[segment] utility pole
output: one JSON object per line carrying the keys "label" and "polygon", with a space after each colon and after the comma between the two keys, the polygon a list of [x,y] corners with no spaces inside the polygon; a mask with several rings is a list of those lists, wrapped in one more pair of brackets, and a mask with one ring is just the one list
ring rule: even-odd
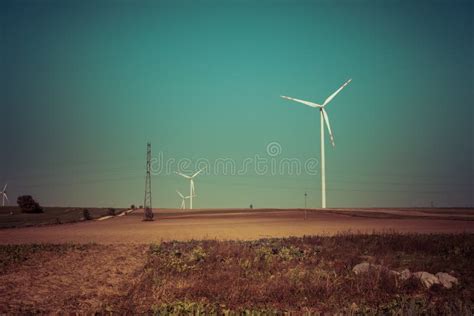
{"label": "utility pole", "polygon": [[307,218],[307,193],[306,191],[304,195],[305,207],[305,221]]}
{"label": "utility pole", "polygon": [[144,203],[144,221],[152,221],[154,216],[152,209],[152,205],[151,184],[151,143],[149,142],[147,143],[146,168],[145,190]]}

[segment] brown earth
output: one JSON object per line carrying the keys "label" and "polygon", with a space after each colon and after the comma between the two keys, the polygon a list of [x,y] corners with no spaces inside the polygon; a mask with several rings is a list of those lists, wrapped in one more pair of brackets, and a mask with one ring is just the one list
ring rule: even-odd
{"label": "brown earth", "polygon": [[[350,210],[346,209],[308,210],[306,220],[304,210],[202,210],[184,211],[155,209],[155,222],[142,222],[143,214],[141,210],[99,221],[86,221],[77,223],[23,228],[0,229],[0,244],[4,245],[0,254],[0,314],[58,313],[67,311],[84,313],[149,311],[153,304],[175,303],[190,298],[198,302],[203,298],[210,302],[215,293],[223,293],[212,280],[222,280],[221,274],[231,269],[214,269],[210,266],[207,273],[185,275],[176,283],[172,273],[156,274],[164,264],[153,265],[151,259],[163,256],[163,247],[155,248],[156,257],[149,257],[149,243],[172,240],[227,239],[253,240],[262,238],[313,235],[334,235],[339,232],[350,232],[451,233],[474,232],[473,210],[385,209]],[[472,277],[467,266],[469,254],[463,252],[472,248],[470,241],[465,247],[459,240],[470,240],[468,235],[449,235],[445,237],[422,235],[407,235],[408,242],[401,237],[374,238],[374,243],[362,246],[365,239],[356,242],[354,237],[341,235],[345,242],[315,239],[318,245],[323,242],[322,252],[309,258],[323,257],[334,261],[334,267],[346,266],[348,280],[353,280],[349,269],[358,261],[363,249],[371,256],[395,267],[409,262],[409,268],[434,272],[451,270],[455,262],[460,266],[455,269],[470,290]],[[194,253],[203,242],[167,245],[173,255],[178,247],[184,258],[194,258],[187,252]],[[244,276],[241,281],[242,289],[235,288],[235,297],[246,307],[245,300],[236,294],[249,292],[248,281]],[[172,269],[180,269],[192,263],[165,259]],[[274,293],[280,293],[280,287],[287,283],[287,279],[275,280],[266,280],[275,286]],[[432,254],[445,253],[452,248],[450,263]],[[203,243],[204,253],[215,251],[212,242]],[[237,260],[233,271],[240,275],[241,262]],[[28,246],[32,243],[51,243],[60,245]],[[229,247],[242,247],[230,244],[217,247],[222,251]],[[407,253],[399,259],[397,249],[403,249]],[[187,285],[198,286],[199,291],[181,287]],[[167,291],[164,296],[153,297],[161,291]],[[338,250],[333,247],[354,243]],[[435,238],[435,242],[426,242],[425,238]],[[256,289],[261,286],[258,280],[254,280]],[[391,243],[394,248],[389,251],[387,245]],[[328,294],[323,301],[335,296]],[[341,284],[340,280],[334,280],[333,284]],[[7,244],[24,244],[17,246],[7,246]],[[408,245],[415,248],[410,253]],[[441,247],[432,249],[426,245]],[[323,308],[315,302],[314,307]],[[383,251],[394,257],[383,255]]]}
{"label": "brown earth", "polygon": [[0,229],[0,244],[51,243],[88,243],[93,242],[103,244],[146,244],[159,241],[202,239],[239,240],[252,240],[270,237],[281,237],[311,235],[333,235],[340,232],[365,233],[393,231],[403,233],[445,233],[474,232],[474,210],[470,209],[455,210],[440,209],[349,209],[308,210],[306,220],[303,209],[272,209],[250,210],[246,209],[220,210],[200,210],[186,211],[155,209],[155,220],[151,222],[142,222],[143,212],[138,210],[125,216],[115,217],[101,221],[87,221],[78,223],[24,228]]}
{"label": "brown earth", "polygon": [[68,311],[94,312],[98,310],[107,310],[108,306],[103,306],[107,302],[119,301],[137,281],[143,271],[148,247],[144,245],[86,245],[82,248],[75,248],[58,251],[53,249],[26,254],[27,260],[14,264],[10,264],[5,271],[0,271],[0,313],[16,314],[31,313],[55,313]]}
{"label": "brown earth", "polygon": [[[473,256],[474,234],[386,234],[375,235],[345,234],[328,237],[317,236],[301,238],[271,239],[244,242],[211,240],[184,242],[170,242],[150,245],[128,244],[46,244],[0,245],[0,315],[63,314],[103,314],[132,315],[157,313],[161,315],[195,315],[207,309],[207,314],[215,314],[215,308],[234,311],[239,316],[241,311],[249,310],[269,315],[279,311],[294,311],[296,316],[306,312],[317,312],[342,315],[366,314],[377,315],[473,315],[474,279],[471,260]],[[445,290],[440,286],[427,290],[416,279],[398,280],[386,270],[372,271],[370,276],[353,274],[352,266],[365,260],[398,271],[408,268],[412,271],[447,271],[459,279],[460,284]]]}

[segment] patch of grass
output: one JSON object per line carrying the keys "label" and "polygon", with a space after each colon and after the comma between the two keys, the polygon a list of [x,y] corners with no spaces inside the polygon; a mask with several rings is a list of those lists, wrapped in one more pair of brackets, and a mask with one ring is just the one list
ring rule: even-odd
{"label": "patch of grass", "polygon": [[[308,309],[301,310],[298,314],[311,315],[346,315],[350,316],[357,315],[442,315],[471,316],[474,306],[461,300],[456,300],[449,304],[438,306],[423,298],[409,297],[405,296],[401,297],[399,296],[391,301],[376,307],[360,306],[353,304],[344,307],[340,307],[334,313],[328,312],[324,313]],[[218,315],[233,316],[286,315],[292,315],[296,313],[292,310],[285,310],[269,308],[242,308],[235,310],[229,309],[223,304],[215,304],[187,301],[179,301],[171,303],[164,303],[160,305],[152,305],[150,313],[154,315]]]}
{"label": "patch of grass", "polygon": [[[19,207],[9,207],[0,207],[0,228],[11,228],[20,227],[37,226],[58,224],[65,223],[71,223],[80,221],[84,219],[84,208],[64,207],[43,207],[43,213],[32,214],[22,213]],[[93,219],[108,215],[110,211],[108,208],[88,208],[89,219]],[[116,209],[117,213],[126,209]],[[12,210],[13,215],[9,215]]]}
{"label": "patch of grass", "polygon": [[[265,315],[296,313],[355,315],[474,315],[474,270],[471,265],[474,254],[474,234],[449,235],[445,234],[421,235],[384,234],[358,235],[348,233],[329,237],[311,236],[299,238],[265,239],[254,241],[222,241],[212,240],[181,242],[165,242],[150,245],[146,254],[146,263],[142,262],[133,279],[124,279],[114,294],[101,297],[101,304],[86,312],[110,314],[201,315],[207,314],[230,315]],[[34,245],[10,245],[0,246],[0,274],[8,274],[11,268],[20,269],[22,264],[30,268],[37,258],[28,259],[43,252],[64,253],[73,250],[89,250],[92,244],[80,245],[66,244],[60,245],[38,244]],[[355,275],[352,271],[353,265],[366,261],[400,271],[408,267],[411,271],[448,272],[457,277],[460,283],[450,290],[436,285],[426,290],[416,279],[398,280],[384,269],[372,271],[370,275]],[[60,308],[65,311],[72,306],[86,306],[84,298],[78,297]],[[95,249],[105,256],[111,248],[94,245]],[[25,313],[35,312],[34,306],[24,305]],[[44,295],[54,295],[55,288]],[[122,260],[117,258],[117,264],[122,264]],[[103,286],[97,282],[97,287]]]}
{"label": "patch of grass", "polygon": [[[148,261],[142,287],[148,290],[138,290],[134,295],[140,296],[145,305],[140,308],[159,314],[168,313],[176,314],[217,311],[221,313],[246,313],[278,311],[320,312],[358,314],[400,314],[447,313],[451,315],[460,315],[473,312],[474,274],[471,261],[474,256],[474,234],[448,235],[404,235],[387,233],[376,235],[362,235],[346,234],[330,237],[312,237],[277,239],[266,239],[255,241],[212,241],[168,242],[150,246]],[[383,270],[368,276],[355,275],[351,270],[354,265],[367,260],[400,271],[408,267],[411,271],[450,272],[460,279],[460,285],[448,290],[436,285],[429,290],[423,288],[418,281],[411,279],[402,282]]]}
{"label": "patch of grass", "polygon": [[0,245],[0,274],[5,273],[9,267],[19,264],[27,260],[36,253],[45,252],[65,253],[71,250],[78,250],[82,251],[90,247],[94,244],[22,244],[20,245]]}

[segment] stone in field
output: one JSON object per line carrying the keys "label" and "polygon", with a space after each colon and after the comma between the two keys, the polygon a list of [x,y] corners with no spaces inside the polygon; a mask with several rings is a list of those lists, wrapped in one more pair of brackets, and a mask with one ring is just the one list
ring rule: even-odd
{"label": "stone in field", "polygon": [[402,271],[399,276],[401,280],[407,280],[411,278],[412,274],[409,269],[406,269]]}
{"label": "stone in field", "polygon": [[360,263],[354,266],[352,270],[356,275],[361,274],[367,273],[373,271],[377,271],[383,268],[382,267],[381,265],[371,264],[367,262],[362,262],[364,263]]}
{"label": "stone in field", "polygon": [[449,289],[454,285],[452,284],[458,284],[458,280],[457,278],[452,276],[449,274],[448,273],[438,272],[436,275],[436,276],[441,284],[446,288]]}
{"label": "stone in field", "polygon": [[413,277],[414,277],[420,280],[420,281],[426,288],[430,288],[432,285],[436,284],[440,284],[438,277],[430,273],[423,271],[419,271],[421,272],[417,272],[413,273]]}
{"label": "stone in field", "polygon": [[360,263],[354,266],[352,270],[356,275],[366,273],[368,272],[370,268],[370,264],[366,262],[362,262],[364,263]]}

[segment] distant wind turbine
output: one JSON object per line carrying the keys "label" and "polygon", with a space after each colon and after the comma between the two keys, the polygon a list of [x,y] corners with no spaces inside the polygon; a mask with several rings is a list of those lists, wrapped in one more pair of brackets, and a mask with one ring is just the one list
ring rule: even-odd
{"label": "distant wind turbine", "polygon": [[338,89],[326,99],[322,105],[315,103],[294,98],[286,96],[280,96],[283,98],[304,104],[311,107],[315,108],[319,108],[320,112],[321,128],[321,170],[322,192],[322,208],[326,208],[326,192],[325,169],[325,162],[324,139],[324,123],[327,126],[331,142],[334,148],[335,145],[334,138],[331,129],[328,116],[325,109],[326,105],[346,86],[350,83],[352,79],[349,79]]}
{"label": "distant wind turbine", "polygon": [[7,202],[9,201],[8,198],[6,189],[7,187],[7,183],[6,183],[3,189],[0,193],[2,197],[2,207],[5,206],[5,200],[6,198]]}
{"label": "distant wind turbine", "polygon": [[189,176],[179,172],[174,172],[177,174],[189,180],[190,180],[190,191],[189,195],[190,205],[190,209],[194,208],[193,207],[192,201],[193,203],[193,196],[195,196],[194,178],[204,170],[202,169],[200,169],[200,170],[193,174],[194,175]]}
{"label": "distant wind turbine", "polygon": [[[182,201],[180,207],[180,209],[185,209],[186,207],[185,201],[186,199],[190,199],[191,197],[191,196],[187,196],[185,197],[180,191],[176,190],[177,194],[181,197]],[[196,197],[196,195],[192,196],[194,197]]]}

